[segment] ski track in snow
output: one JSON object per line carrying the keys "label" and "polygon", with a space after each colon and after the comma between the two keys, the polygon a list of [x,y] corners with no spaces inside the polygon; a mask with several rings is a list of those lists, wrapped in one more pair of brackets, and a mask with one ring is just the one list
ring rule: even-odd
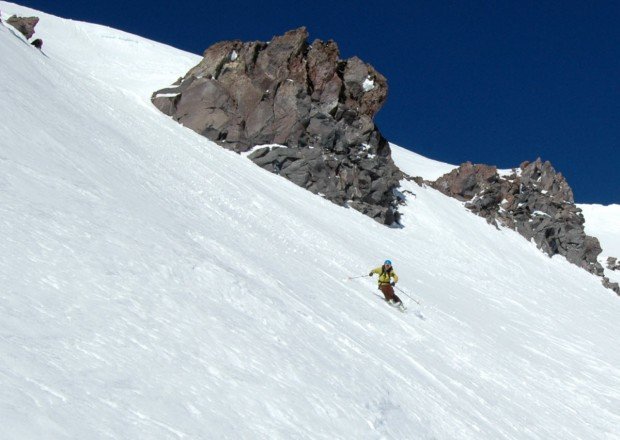
{"label": "ski track in snow", "polygon": [[[416,193],[402,209],[404,229],[389,229],[350,209],[339,207],[255,166],[246,158],[223,149],[160,114],[149,102],[150,94],[185,73],[200,57],[109,28],[62,19],[0,1],[3,18],[15,13],[42,17],[36,32],[45,42],[42,55],[8,27],[0,25],[0,53],[6,62],[0,69],[2,135],[0,142],[0,280],[0,415],[3,438],[208,439],[620,439],[620,351],[618,347],[620,301],[597,280],[558,257],[548,258],[511,230],[498,231],[436,191],[403,181],[403,189]],[[348,276],[363,275],[387,257],[394,261],[402,290],[423,301],[421,307],[403,297],[410,311],[404,315],[373,297],[376,279],[343,280]],[[394,161],[410,174],[433,178],[453,168],[394,146]]]}

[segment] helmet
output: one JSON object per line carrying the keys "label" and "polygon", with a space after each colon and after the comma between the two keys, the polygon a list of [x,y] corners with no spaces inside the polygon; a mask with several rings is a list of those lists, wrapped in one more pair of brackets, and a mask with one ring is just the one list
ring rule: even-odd
{"label": "helmet", "polygon": [[391,260],[385,260],[384,265],[392,265],[392,264]]}

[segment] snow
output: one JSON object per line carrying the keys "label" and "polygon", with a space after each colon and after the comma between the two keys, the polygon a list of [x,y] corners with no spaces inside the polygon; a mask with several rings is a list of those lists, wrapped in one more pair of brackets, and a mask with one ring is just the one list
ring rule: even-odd
{"label": "snow", "polygon": [[582,210],[585,220],[585,227],[586,233],[596,236],[600,241],[604,251],[609,255],[620,257],[620,205],[616,204],[610,205],[586,204],[578,204],[577,206]]}
{"label": "snow", "polygon": [[620,205],[616,204],[609,205],[589,204],[579,204],[578,207],[582,209],[585,220],[584,228],[587,234],[597,237],[599,239],[602,251],[598,259],[605,269],[605,276],[607,276],[614,282],[620,282],[620,273],[613,271],[607,269],[607,258],[611,256],[620,259]]}
{"label": "snow", "polygon": [[180,93],[176,92],[178,93],[158,93],[154,96],[157,97],[175,97],[179,95]]}
{"label": "snow", "polygon": [[420,176],[427,180],[435,180],[445,174],[450,172],[459,166],[444,163],[430,159],[401,147],[394,144],[390,144],[393,160],[402,171],[414,177]]}
{"label": "snow", "polygon": [[375,88],[375,84],[373,79],[371,77],[367,77],[363,82],[362,85],[364,92],[368,92],[374,89]]}
{"label": "snow", "polygon": [[[109,28],[62,19],[1,1],[2,13],[41,16],[36,35],[44,39],[44,54],[28,45],[7,27],[0,27],[0,53],[5,62],[0,68],[0,235],[0,418],[5,439],[212,439],[500,439],[617,439],[620,422],[620,351],[618,347],[620,300],[594,277],[559,258],[548,258],[514,232],[492,228],[456,201],[405,180],[401,189],[417,193],[402,207],[404,228],[387,228],[353,210],[334,205],[212,143],[161,114],[149,102],[150,95],[187,71],[200,57]],[[347,276],[365,275],[387,257],[394,262],[402,290],[423,302],[420,308],[403,295],[410,312],[402,315],[377,298],[374,279],[345,280]],[[395,162],[409,174],[432,178],[454,168],[393,146]]]}
{"label": "snow", "polygon": [[260,145],[256,145],[248,150],[248,151],[241,153],[240,154],[245,157],[249,156],[249,155],[258,150],[264,148],[270,148],[268,149],[272,150],[275,148],[287,148],[287,147],[280,144],[262,144]]}
{"label": "snow", "polygon": [[520,168],[516,168],[518,169],[498,169],[497,172],[500,177],[509,179],[510,178],[514,175],[519,176],[521,171]]}

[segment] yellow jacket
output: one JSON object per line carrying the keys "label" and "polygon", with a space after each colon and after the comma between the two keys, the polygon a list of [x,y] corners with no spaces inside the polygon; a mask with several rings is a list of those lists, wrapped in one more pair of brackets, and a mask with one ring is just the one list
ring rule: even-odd
{"label": "yellow jacket", "polygon": [[381,267],[376,268],[371,271],[371,274],[375,273],[379,275],[378,283],[381,284],[389,284],[390,282],[390,278],[394,278],[394,282],[398,282],[398,277],[394,270],[393,269],[388,272],[384,272],[383,266],[379,266]]}

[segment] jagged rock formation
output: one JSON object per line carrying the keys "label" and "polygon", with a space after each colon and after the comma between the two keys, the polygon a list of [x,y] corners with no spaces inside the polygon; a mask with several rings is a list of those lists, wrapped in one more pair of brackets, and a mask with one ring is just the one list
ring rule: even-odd
{"label": "jagged rock formation", "polygon": [[39,21],[39,17],[20,17],[13,15],[5,21],[11,25],[21,33],[26,39],[30,39],[35,33],[35,27]]}
{"label": "jagged rock formation", "polygon": [[[611,282],[608,277],[603,277],[603,285],[608,288],[612,289],[616,294],[620,295],[620,285],[616,282]],[[620,262],[617,258],[613,257],[607,257],[607,267],[609,270],[616,271],[620,270]]]}
{"label": "jagged rock formation", "polygon": [[604,277],[603,276],[602,281],[603,286],[610,289],[620,296],[620,285],[616,282],[611,282],[609,278],[608,277]]}
{"label": "jagged rock formation", "polygon": [[467,202],[466,207],[476,214],[486,218],[489,223],[503,225],[515,230],[529,240],[533,239],[539,248],[551,256],[557,254],[565,256],[568,261],[581,267],[598,276],[603,276],[603,267],[596,260],[601,251],[598,239],[586,235],[583,227],[584,219],[580,209],[575,205],[572,190],[561,173],[556,173],[551,164],[538,159],[533,162],[524,162],[509,175],[500,175],[495,166],[481,165],[474,165],[468,162],[433,182],[427,182],[432,186],[445,194]]}
{"label": "jagged rock formation", "polygon": [[387,81],[374,68],[355,57],[345,60],[340,60],[338,46],[332,41],[315,40],[310,46],[307,42],[308,34],[305,28],[299,28],[265,42],[223,41],[205,50],[203,60],[172,86],[155,92],[151,100],[156,107],[179,122],[225,147],[238,152],[245,152],[258,145],[278,144],[289,148],[265,147],[254,152],[248,157],[267,170],[278,173],[299,185],[338,204],[346,204],[387,225],[399,220],[393,190],[403,176],[391,159],[389,144],[372,121],[387,97]]}

